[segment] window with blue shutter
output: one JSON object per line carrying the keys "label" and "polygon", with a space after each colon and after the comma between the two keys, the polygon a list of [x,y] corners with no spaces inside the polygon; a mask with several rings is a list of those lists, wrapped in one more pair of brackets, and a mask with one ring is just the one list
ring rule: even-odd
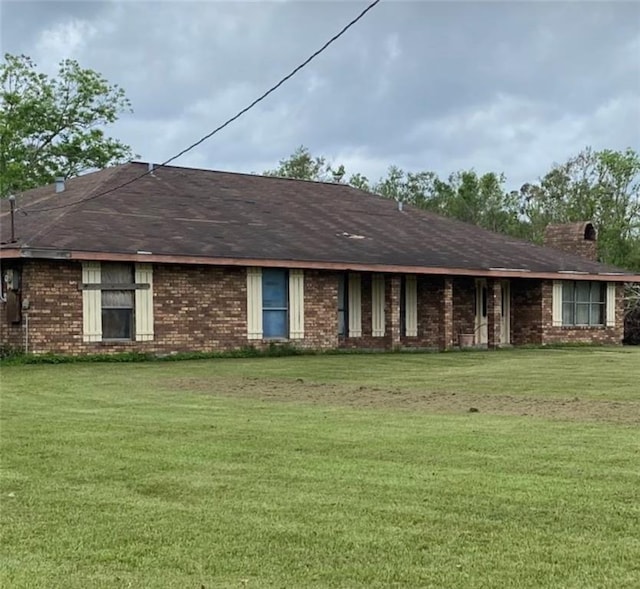
{"label": "window with blue shutter", "polygon": [[262,270],[262,301],[263,323],[263,338],[288,338],[288,274],[287,270],[281,269],[268,269],[266,268]]}

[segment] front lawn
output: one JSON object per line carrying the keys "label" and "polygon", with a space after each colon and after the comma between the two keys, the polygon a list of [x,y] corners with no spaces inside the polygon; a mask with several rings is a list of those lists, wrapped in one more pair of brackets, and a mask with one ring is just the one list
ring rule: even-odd
{"label": "front lawn", "polygon": [[1,587],[59,588],[367,587],[636,588],[640,579],[640,349],[577,349],[431,354],[375,354],[120,364],[85,364],[6,366],[1,369]]}

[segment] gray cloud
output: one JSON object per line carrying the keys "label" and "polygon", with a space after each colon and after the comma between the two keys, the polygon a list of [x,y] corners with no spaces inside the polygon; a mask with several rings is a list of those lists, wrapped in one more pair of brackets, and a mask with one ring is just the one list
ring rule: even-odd
{"label": "gray cloud", "polygon": [[[514,186],[537,177],[554,161],[562,161],[587,145],[616,148],[640,147],[640,4],[633,2],[396,2],[384,1],[315,62],[254,110],[207,143],[179,160],[178,164],[262,172],[301,144],[376,179],[393,163],[412,169],[433,169],[444,175],[463,166],[504,172]],[[63,57],[73,57],[125,88],[136,113],[122,118],[111,132],[132,145],[142,158],[161,162],[233,115],[313,51],[367,4],[363,3],[311,2],[16,2],[9,0],[2,4],[2,50],[27,53],[50,72]]]}

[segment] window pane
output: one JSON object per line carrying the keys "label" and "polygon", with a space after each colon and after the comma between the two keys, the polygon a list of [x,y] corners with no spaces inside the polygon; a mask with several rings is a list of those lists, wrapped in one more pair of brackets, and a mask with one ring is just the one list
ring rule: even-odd
{"label": "window pane", "polygon": [[102,309],[102,323],[103,339],[132,339],[132,316],[133,314],[131,309]]}
{"label": "window pane", "polygon": [[562,321],[563,325],[575,325],[574,307],[575,308],[573,303],[569,302],[570,303],[563,303],[562,308]]}
{"label": "window pane", "polygon": [[337,300],[338,310],[342,311],[346,308],[345,299],[345,276],[341,274],[338,278],[338,287]]}
{"label": "window pane", "polygon": [[287,323],[287,310],[271,310],[265,309],[263,312],[263,336],[266,338],[285,338],[288,336]]}
{"label": "window pane", "polygon": [[591,282],[591,302],[596,303],[604,303],[606,295],[606,284],[598,282]]}
{"label": "window pane", "polygon": [[486,319],[488,312],[488,289],[486,286],[482,288],[482,317]]}
{"label": "window pane", "polygon": [[134,293],[133,289],[128,291],[102,291],[102,306],[107,308],[111,307],[122,308],[133,308],[134,297]]}
{"label": "window pane", "polygon": [[589,302],[590,300],[591,283],[587,282],[579,282],[576,286],[576,302]]}
{"label": "window pane", "polygon": [[346,334],[345,315],[345,311],[341,309],[341,310],[338,311],[338,335],[343,336]]}
{"label": "window pane", "polygon": [[347,308],[348,304],[347,299],[347,278],[344,274],[338,276],[338,289],[337,296],[338,318],[338,335],[343,336],[347,336]]}
{"label": "window pane", "polygon": [[562,297],[564,302],[574,302],[575,300],[574,283],[569,281],[563,281],[563,293]]}
{"label": "window pane", "polygon": [[262,277],[263,309],[275,308],[280,309],[287,309],[287,274],[286,270],[276,269],[263,269]]}
{"label": "window pane", "polygon": [[589,304],[577,303],[576,306],[576,314],[575,325],[589,325],[590,306]]}
{"label": "window pane", "polygon": [[597,303],[593,303],[590,307],[590,325],[604,325],[604,311],[605,307],[604,304]]}

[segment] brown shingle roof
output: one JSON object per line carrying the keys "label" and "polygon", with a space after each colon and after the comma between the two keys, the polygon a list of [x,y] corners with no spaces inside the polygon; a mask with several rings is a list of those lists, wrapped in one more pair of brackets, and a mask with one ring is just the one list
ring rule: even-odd
{"label": "brown shingle roof", "polygon": [[64,192],[56,194],[53,185],[29,191],[17,197],[16,243],[9,245],[9,221],[7,202],[1,203],[3,249],[23,248],[130,254],[143,251],[166,256],[351,264],[473,270],[479,273],[495,268],[522,269],[532,272],[574,271],[592,274],[624,272],[617,268],[582,259],[575,256],[489,231],[409,206],[399,211],[395,202],[343,185],[175,167],[166,167],[107,195],[56,210],[36,212],[42,209],[75,202],[118,186],[147,171],[146,163],[130,163],[69,180]]}

